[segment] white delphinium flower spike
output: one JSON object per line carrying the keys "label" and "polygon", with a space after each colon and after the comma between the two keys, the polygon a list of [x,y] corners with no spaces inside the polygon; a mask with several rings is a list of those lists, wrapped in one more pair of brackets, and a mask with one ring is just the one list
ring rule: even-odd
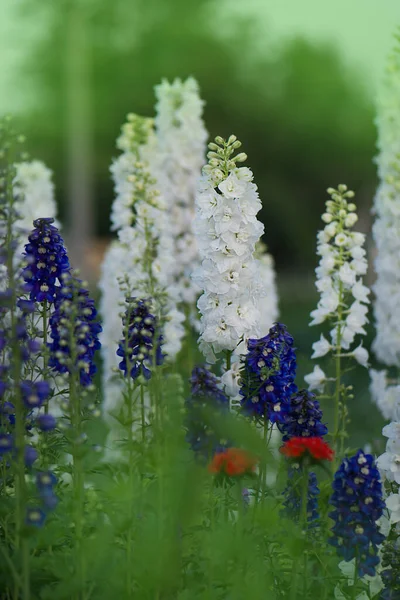
{"label": "white delphinium flower spike", "polygon": [[[387,366],[400,368],[400,161],[400,52],[398,48],[391,58],[385,84],[382,89],[378,105],[378,143],[379,153],[376,159],[380,181],[374,201],[373,211],[375,220],[372,231],[377,253],[374,262],[376,279],[373,289],[375,296],[373,308],[374,312],[376,337],[372,345],[372,350],[379,361]],[[372,383],[371,388],[373,399],[382,412],[385,418],[392,419],[394,414],[390,411],[390,399],[397,395],[399,380],[389,384],[387,372],[383,371],[380,380],[382,387],[376,395],[374,391],[374,381],[377,377],[375,372],[371,372]]]}
{"label": "white delphinium flower spike", "polygon": [[[124,152],[114,162],[111,168],[115,183],[116,197],[112,209],[112,229],[117,230],[119,240],[113,243],[105,257],[100,285],[103,293],[102,302],[103,327],[102,342],[104,366],[105,407],[115,408],[114,403],[117,395],[114,371],[118,364],[116,352],[118,343],[122,336],[122,322],[119,315],[127,288],[137,297],[144,298],[152,297],[165,338],[163,350],[172,361],[180,349],[184,329],[182,322],[185,316],[176,309],[176,293],[172,285],[171,266],[173,262],[172,241],[165,203],[158,190],[157,182],[153,174],[153,165],[157,160],[157,141],[154,133],[152,120],[130,114],[116,145]],[[120,288],[123,280],[125,289]]]}
{"label": "white delphinium flower spike", "polygon": [[267,335],[271,327],[278,319],[279,314],[278,305],[278,293],[276,283],[276,275],[274,265],[274,260],[271,254],[267,252],[267,247],[263,242],[259,241],[256,245],[255,257],[258,263],[258,268],[259,274],[257,280],[260,284],[260,288],[257,295],[257,305],[260,315],[258,323],[260,337]]}
{"label": "white delphinium flower spike", "polygon": [[[24,244],[27,243],[24,234],[28,234],[33,229],[33,220],[44,217],[55,218],[57,214],[57,207],[54,195],[54,184],[52,180],[53,174],[51,170],[41,161],[36,160],[17,163],[15,165],[16,174],[13,183],[13,191],[15,199],[15,208],[20,217],[15,223],[15,232],[21,239],[21,246],[20,250],[22,253]],[[59,227],[58,223],[54,224]]]}
{"label": "white delphinium flower spike", "polygon": [[261,207],[256,185],[252,183],[253,175],[250,169],[237,166],[247,158],[243,152],[235,156],[235,151],[242,145],[233,134],[227,141],[218,136],[214,143],[210,143],[209,162],[203,169],[203,174],[196,199],[196,216],[194,225],[200,256],[202,260],[201,266],[193,273],[193,279],[204,292],[197,303],[201,316],[200,348],[208,362],[215,362],[216,356],[223,352],[227,357],[227,369],[230,369],[230,356],[241,341],[259,334],[258,326],[259,314],[257,306],[259,288],[257,263],[254,258],[255,245],[265,229],[256,216]]}
{"label": "white delphinium flower spike", "polygon": [[159,154],[158,175],[159,184],[166,202],[169,213],[174,256],[173,271],[174,285],[181,301],[192,307],[200,290],[189,276],[199,262],[198,250],[193,230],[194,208],[194,199],[203,164],[205,160],[206,142],[208,135],[202,118],[204,102],[200,99],[198,83],[191,77],[184,81],[176,79],[171,83],[165,80],[155,88],[157,98],[155,123]]}
{"label": "white delphinium flower spike", "polygon": [[400,532],[400,528],[397,524],[400,520],[400,498],[399,494],[400,488],[400,403],[398,400],[392,409],[392,415],[393,421],[382,429],[382,434],[387,438],[386,450],[377,460],[377,466],[381,474],[385,489],[387,493],[387,497],[385,501],[389,514],[390,523],[396,527],[396,535],[398,536]]}
{"label": "white delphinium flower spike", "polygon": [[321,216],[326,228],[318,233],[317,253],[320,257],[319,265],[316,269],[316,286],[321,296],[316,309],[311,312],[312,321],[309,325],[318,325],[327,321],[331,326],[330,341],[322,335],[319,341],[313,344],[313,360],[331,354],[335,363],[335,378],[327,378],[318,365],[305,379],[311,389],[316,389],[322,392],[327,381],[335,381],[335,389],[332,395],[335,402],[335,417],[333,437],[336,444],[339,433],[339,428],[343,426],[345,409],[344,398],[352,396],[347,393],[350,388],[344,388],[341,382],[341,360],[346,357],[351,357],[363,366],[368,367],[368,351],[360,345],[354,346],[357,336],[366,334],[365,325],[367,321],[369,289],[363,285],[362,277],[367,271],[366,253],[363,247],[365,239],[363,234],[351,230],[357,221],[356,206],[353,202],[354,192],[348,190],[346,185],[339,185],[337,190],[329,187],[328,192],[331,197],[326,203],[326,212]]}

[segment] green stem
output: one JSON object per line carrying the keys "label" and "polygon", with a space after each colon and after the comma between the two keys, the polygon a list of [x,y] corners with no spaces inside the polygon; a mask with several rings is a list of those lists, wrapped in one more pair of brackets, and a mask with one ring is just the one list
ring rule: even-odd
{"label": "green stem", "polygon": [[356,583],[358,578],[358,563],[357,554],[356,556],[355,561],[354,576],[353,580],[354,579],[352,588],[351,593],[351,600],[355,600],[356,598],[357,591],[356,587]]}
{"label": "green stem", "polygon": [[[129,446],[128,450],[129,454],[128,465],[128,476],[129,494],[133,493],[133,466],[134,460],[133,447],[133,433],[132,429],[133,425],[133,407],[132,384],[132,380],[130,376],[128,378],[128,392],[127,396],[128,404],[128,442]],[[127,598],[132,598],[132,537],[133,515],[133,503],[130,498],[129,505],[129,518],[127,544]],[[130,369],[129,360],[128,365]]]}
{"label": "green stem", "polygon": [[145,444],[146,438],[146,432],[145,413],[144,392],[144,388],[143,384],[140,384],[140,392],[141,412],[141,425],[142,439],[142,443]]}
{"label": "green stem", "polygon": [[[47,328],[48,330],[47,317],[47,301],[43,301],[43,306],[42,316],[43,322],[43,378],[45,381],[47,377],[48,361],[47,346],[48,336]],[[49,402],[47,401],[44,408],[46,415],[48,412],[49,408],[48,406]]]}
{"label": "green stem", "polygon": [[[303,554],[306,554],[307,536],[308,524],[307,515],[308,493],[309,483],[308,468],[305,463],[302,478],[301,508],[300,517],[300,525],[304,534],[304,543]],[[300,563],[294,562],[292,572],[292,583],[290,600],[296,600],[297,596],[297,585],[299,573],[298,564]],[[307,573],[303,572],[303,577],[307,578]]]}
{"label": "green stem", "polygon": [[335,369],[335,395],[334,418],[333,444],[335,452],[335,460],[332,461],[332,473],[336,471],[339,447],[338,442],[340,427],[340,412],[341,390],[341,351],[343,306],[343,285],[340,280],[339,287],[338,323],[337,328],[336,350]]}
{"label": "green stem", "polygon": [[72,373],[70,377],[70,399],[71,421],[75,437],[74,443],[73,460],[73,481],[74,503],[75,529],[75,553],[77,578],[79,586],[79,591],[77,595],[78,600],[84,597],[85,577],[85,562],[83,550],[83,530],[84,508],[84,486],[83,467],[80,446],[82,433],[81,414],[81,407],[80,396],[76,379],[79,375]]}
{"label": "green stem", "polygon": [[231,368],[231,359],[233,351],[229,350],[227,350],[226,353],[226,369],[228,372]]}

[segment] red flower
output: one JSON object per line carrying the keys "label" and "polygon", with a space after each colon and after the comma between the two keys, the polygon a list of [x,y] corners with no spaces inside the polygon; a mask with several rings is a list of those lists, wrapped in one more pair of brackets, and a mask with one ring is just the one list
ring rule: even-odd
{"label": "red flower", "polygon": [[215,474],[220,473],[224,473],[229,476],[239,476],[253,471],[257,462],[256,458],[245,451],[238,448],[229,448],[223,452],[217,453],[214,457],[208,468],[210,472]]}
{"label": "red flower", "polygon": [[311,457],[317,460],[333,460],[334,452],[326,442],[321,437],[294,437],[284,443],[280,450],[285,456],[292,458],[299,458],[307,453],[311,455]]}

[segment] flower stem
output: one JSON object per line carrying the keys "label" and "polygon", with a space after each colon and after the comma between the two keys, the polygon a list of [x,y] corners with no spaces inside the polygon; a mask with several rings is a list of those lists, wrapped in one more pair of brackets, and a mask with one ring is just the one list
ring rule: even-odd
{"label": "flower stem", "polygon": [[[46,299],[43,303],[42,317],[43,329],[43,378],[45,381],[47,377],[48,363],[47,345],[48,337],[48,333],[47,328],[48,330],[47,307],[47,302]],[[44,407],[45,414],[47,414],[49,409],[49,403],[47,400]]]}
{"label": "flower stem", "polygon": [[[128,388],[127,395],[128,423],[128,478],[129,494],[133,494],[133,465],[134,461],[133,448],[133,403],[132,380],[129,374],[127,388]],[[129,518],[127,538],[127,598],[132,598],[132,537],[133,515],[133,502],[129,501]],[[131,366],[128,360],[129,373]],[[143,387],[141,384],[141,391]]]}
{"label": "flower stem", "polygon": [[84,508],[84,483],[82,459],[80,446],[82,439],[81,404],[77,378],[80,374],[71,373],[70,378],[70,400],[71,422],[75,437],[74,441],[73,460],[73,487],[74,507],[75,529],[75,542],[76,570],[79,589],[76,599],[84,598],[84,581],[85,565],[83,549],[83,530]]}
{"label": "flower stem", "polygon": [[145,418],[145,414],[144,393],[144,387],[142,383],[140,385],[140,392],[141,412],[141,425],[142,439],[142,443],[145,444],[146,438],[146,433],[145,429],[146,429]]}
{"label": "flower stem", "polygon": [[232,352],[231,350],[227,350],[226,353],[226,369],[228,372],[231,368],[231,362]]}
{"label": "flower stem", "polygon": [[335,454],[335,460],[332,461],[332,472],[335,473],[337,464],[339,444],[338,441],[340,426],[340,412],[341,390],[341,349],[342,333],[343,289],[343,284],[340,280],[339,287],[338,323],[337,325],[335,371],[335,396],[334,419],[333,443]]}
{"label": "flower stem", "polygon": [[[304,533],[304,542],[303,555],[306,554],[307,530],[308,523],[307,520],[307,510],[308,498],[309,478],[307,464],[304,464],[302,479],[301,508],[299,523]],[[300,561],[297,562],[293,561],[292,578],[292,582],[290,600],[296,600],[297,596],[297,586],[299,571],[299,566]],[[306,578],[307,576],[306,572],[304,572],[302,577]]]}
{"label": "flower stem", "polygon": [[355,600],[356,598],[357,591],[356,587],[356,583],[358,578],[358,563],[357,556],[356,554],[355,562],[354,575],[353,580],[353,584],[351,594],[351,600]]}

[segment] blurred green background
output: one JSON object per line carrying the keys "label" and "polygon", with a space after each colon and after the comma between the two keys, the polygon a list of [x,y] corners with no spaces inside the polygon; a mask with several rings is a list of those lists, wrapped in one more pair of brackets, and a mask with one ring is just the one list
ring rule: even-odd
{"label": "blurred green background", "polygon": [[[109,237],[109,210],[114,195],[108,167],[116,154],[115,139],[128,111],[154,115],[154,86],[163,78],[196,76],[206,103],[205,120],[210,136],[236,134],[243,143],[264,203],[261,217],[266,226],[265,240],[276,261],[281,299],[281,318],[295,336],[299,350],[301,375],[310,370],[309,351],[319,332],[308,329],[308,315],[317,299],[313,286],[313,271],[316,265],[315,237],[326,197],[325,188],[344,182],[356,191],[362,231],[369,233],[371,225],[370,209],[377,182],[373,158],[376,152],[375,99],[396,26],[400,21],[400,3],[396,0],[245,0],[56,0],[0,0],[0,48],[2,60],[0,75],[0,112],[16,111],[31,156],[43,160],[54,170],[58,203],[70,246],[80,266],[90,240]],[[368,377],[361,375],[353,415],[355,441],[361,444],[379,434],[380,417],[370,404],[367,391]]]}

